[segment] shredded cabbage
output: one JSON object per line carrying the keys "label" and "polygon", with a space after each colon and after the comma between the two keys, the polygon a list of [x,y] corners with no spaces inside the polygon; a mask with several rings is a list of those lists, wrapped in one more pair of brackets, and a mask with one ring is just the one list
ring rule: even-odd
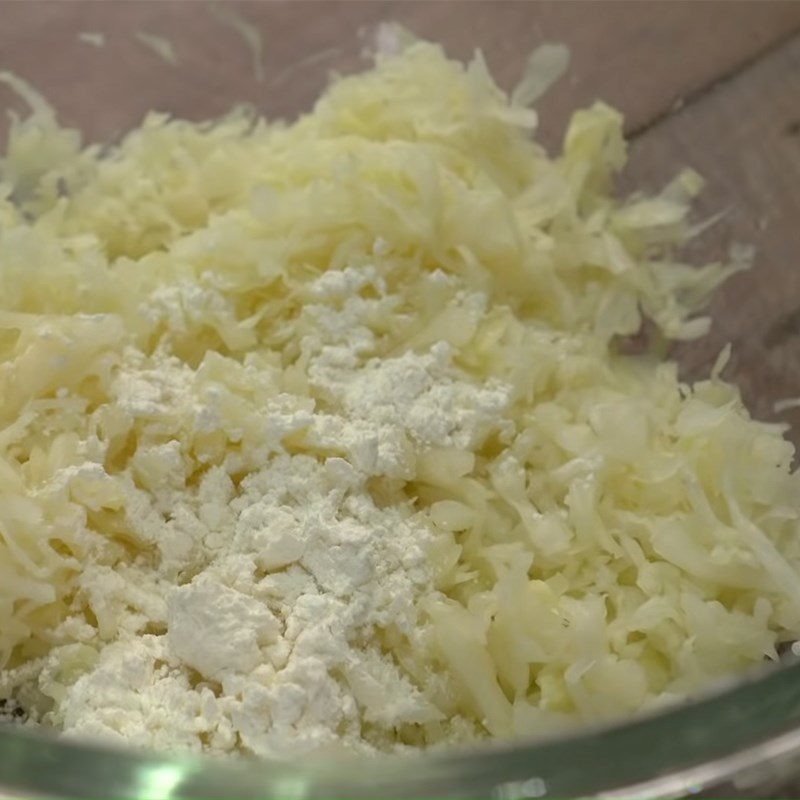
{"label": "shredded cabbage", "polygon": [[77,36],[78,41],[92,46],[98,48],[104,48],[106,43],[105,33],[94,31],[80,31]]}
{"label": "shredded cabbage", "polygon": [[554,43],[547,43],[539,46],[532,52],[527,61],[521,78],[511,95],[511,100],[514,105],[529,106],[538,100],[567,70],[570,56],[568,48],[562,44]]}
{"label": "shredded cabbage", "polygon": [[[88,560],[118,570],[136,559],[156,558],[151,541],[131,524],[132,481],[147,487],[149,451],[164,441],[180,441],[181,487],[195,482],[212,463],[238,479],[283,445],[262,440],[260,400],[280,391],[313,398],[302,357],[304,287],[326,270],[370,265],[402,303],[392,318],[372,321],[382,357],[448,340],[462,372],[481,382],[494,377],[511,385],[514,397],[504,423],[471,450],[431,449],[417,453],[412,477],[391,489],[398,502],[410,502],[437,535],[430,555],[437,591],[420,601],[420,626],[412,635],[383,630],[385,649],[446,719],[467,718],[481,735],[535,734],[668,701],[723,675],[776,656],[776,646],[800,634],[800,488],[782,426],[751,420],[735,387],[720,379],[724,358],[708,380],[686,386],[673,362],[622,354],[617,344],[650,320],[667,339],[694,339],[709,329],[701,308],[718,285],[749,262],[738,250],[727,263],[683,264],[679,250],[696,231],[688,213],[701,179],[687,170],[656,196],[616,197],[612,182],[627,160],[620,114],[601,102],[573,114],[560,156],[551,159],[530,136],[537,117],[529,107],[564,58],[561,50],[535,57],[513,103],[494,83],[480,55],[462,67],[431,43],[409,42],[398,53],[378,54],[375,69],[334,82],[311,112],[290,126],[270,125],[241,108],[213,123],[193,124],[153,112],[113,148],[83,147],[77,132],[61,128],[44,100],[11,75],[0,76],[24,94],[33,113],[13,121],[0,174],[0,656],[9,688],[30,680],[28,665],[57,645],[76,645],[57,680],[49,673],[44,692],[57,702],[58,684],[87,666],[100,644],[114,638],[119,611],[80,586],[81,567]],[[177,416],[137,416],[120,410],[113,379],[132,352],[146,369],[156,352],[176,357],[194,391],[217,391],[224,414],[204,430]],[[452,737],[450,722],[434,721],[414,731],[397,730],[398,740],[432,744]],[[166,290],[183,298],[180,314],[159,313],[156,298]],[[477,316],[463,307],[463,292],[484,293],[489,305]],[[427,278],[437,269],[451,277],[432,288]],[[85,628],[62,623],[83,612]]]}
{"label": "shredded cabbage", "polygon": [[137,31],[134,36],[138,41],[154,53],[166,63],[172,66],[177,66],[178,59],[171,41],[164,37],[142,31]]}
{"label": "shredded cabbage", "polygon": [[222,24],[232,29],[242,40],[249,51],[254,79],[259,82],[264,81],[264,69],[262,56],[263,44],[260,32],[255,26],[230,8],[218,3],[208,3],[205,8]]}

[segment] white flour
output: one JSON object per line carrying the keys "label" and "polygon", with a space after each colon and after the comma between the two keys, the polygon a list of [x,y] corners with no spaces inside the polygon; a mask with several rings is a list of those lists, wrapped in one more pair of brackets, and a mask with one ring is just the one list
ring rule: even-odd
{"label": "white flour", "polygon": [[[132,533],[153,552],[124,569],[87,566],[80,589],[108,614],[97,621],[104,641],[91,640],[91,626],[79,645],[81,624],[77,616],[61,627],[66,646],[54,649],[40,681],[46,692],[59,695],[55,710],[46,719],[72,736],[110,738],[140,746],[290,756],[313,750],[392,748],[398,726],[436,724],[445,719],[381,642],[386,635],[411,641],[418,635],[419,601],[435,592],[426,552],[432,541],[431,525],[407,504],[381,503],[370,481],[409,476],[417,453],[431,447],[468,448],[487,435],[509,401],[508,387],[492,382],[480,387],[464,379],[453,365],[451,347],[441,342],[421,352],[376,359],[377,338],[364,321],[397,305],[371,268],[328,272],[310,286],[309,299],[298,324],[309,329],[302,343],[308,384],[318,403],[282,392],[268,369],[259,374],[266,395],[236,432],[229,429],[231,396],[202,369],[195,371],[168,355],[149,359],[129,350],[115,382],[118,408],[150,432],[153,443],[136,451],[122,480]],[[245,441],[250,422],[258,432],[253,449],[210,466],[198,484],[186,486],[184,443],[175,439],[157,442],[157,425],[167,417],[195,435],[222,427]],[[178,324],[186,293],[160,293],[153,303]],[[96,456],[77,473],[104,475]],[[77,681],[63,678],[69,662],[76,662]],[[369,285],[372,297],[358,294]],[[241,469],[251,459],[259,466]]]}

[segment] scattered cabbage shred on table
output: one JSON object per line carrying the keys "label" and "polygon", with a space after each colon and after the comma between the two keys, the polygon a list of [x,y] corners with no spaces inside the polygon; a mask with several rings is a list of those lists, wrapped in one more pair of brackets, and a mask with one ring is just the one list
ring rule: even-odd
{"label": "scattered cabbage shred on table", "polygon": [[[669,340],[692,340],[709,330],[701,309],[716,286],[747,263],[735,253],[729,263],[691,266],[680,261],[679,249],[696,232],[688,213],[701,179],[687,170],[655,196],[615,197],[612,182],[627,160],[620,113],[599,102],[572,115],[560,155],[551,158],[532,138],[537,114],[524,104],[537,94],[535,74],[510,99],[493,81],[480,54],[464,67],[427,42],[410,42],[398,54],[380,55],[373,70],[334,81],[312,110],[292,125],[270,124],[241,108],[220,120],[195,125],[154,112],[115,146],[83,146],[77,132],[59,127],[49,106],[13,75],[3,77],[27,99],[33,113],[13,122],[0,173],[0,680],[0,696],[19,698],[37,717],[56,721],[61,698],[117,633],[118,610],[80,581],[85,564],[101,565],[109,575],[162,556],[136,524],[135,492],[148,490],[148,454],[164,442],[179,442],[182,490],[191,492],[210,465],[227,470],[235,485],[278,452],[304,450],[302,432],[283,442],[265,439],[260,407],[279,394],[319,404],[306,373],[302,341],[314,333],[303,310],[311,283],[327,270],[370,270],[395,300],[387,313],[367,320],[376,348],[360,357],[386,359],[448,343],[454,371],[479,386],[493,380],[511,388],[508,405],[469,448],[413,446],[407,475],[373,481],[376,497],[405,509],[431,531],[431,591],[415,599],[419,627],[414,637],[390,630],[371,632],[441,719],[395,730],[396,742],[427,745],[452,739],[447,719],[470,719],[474,736],[545,734],[562,726],[670,702],[711,680],[776,657],[776,646],[800,634],[800,488],[782,426],[751,420],[736,388],[720,378],[722,359],[707,380],[687,386],[673,362],[622,353],[619,344],[647,322]],[[117,403],[115,376],[124,360],[150,364],[156,353],[169,354],[188,370],[195,392],[214,392],[221,409],[217,426],[194,426],[176,414],[135,413]],[[146,609],[130,609],[149,636],[163,633]],[[181,314],[154,313],[166,291],[178,297]],[[341,454],[308,446],[315,459]]]}

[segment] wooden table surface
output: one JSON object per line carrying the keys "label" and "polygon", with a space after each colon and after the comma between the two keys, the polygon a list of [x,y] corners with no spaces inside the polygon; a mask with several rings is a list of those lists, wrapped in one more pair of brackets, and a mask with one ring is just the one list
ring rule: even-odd
{"label": "wooden table surface", "polygon": [[[293,116],[308,106],[323,86],[329,69],[356,69],[365,31],[381,20],[397,20],[420,35],[442,41],[453,55],[467,57],[479,45],[502,86],[512,87],[532,46],[543,41],[561,41],[573,51],[571,72],[540,105],[542,141],[555,149],[570,110],[601,96],[625,112],[633,157],[623,186],[655,189],[682,165],[695,166],[709,181],[699,207],[702,215],[726,209],[726,217],[706,234],[698,254],[720,257],[733,239],[757,245],[757,269],[732,280],[720,293],[713,306],[716,323],[708,339],[684,348],[681,357],[689,372],[701,373],[724,343],[733,342],[732,374],[742,382],[747,400],[759,416],[770,416],[774,400],[800,395],[800,2],[793,1],[557,2],[420,2],[340,1],[224,2],[223,15],[232,11],[254,24],[263,39],[264,80],[255,80],[250,53],[239,34],[201,2],[0,0],[0,68],[12,69],[47,93],[65,122],[83,127],[90,138],[107,138],[137,122],[148,108],[159,108],[194,119],[222,113],[235,101],[250,100],[271,116]],[[169,66],[133,35],[138,31],[165,37],[173,43],[179,66]],[[79,32],[103,32],[107,44],[101,49],[77,38]],[[0,107],[19,107],[19,100],[0,87]],[[800,432],[800,411],[783,414]]]}

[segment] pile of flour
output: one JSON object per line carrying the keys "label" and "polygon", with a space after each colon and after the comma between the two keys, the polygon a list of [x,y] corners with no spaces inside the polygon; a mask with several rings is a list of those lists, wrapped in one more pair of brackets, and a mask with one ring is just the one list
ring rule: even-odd
{"label": "pile of flour", "polygon": [[[72,736],[112,739],[128,745],[224,753],[239,751],[274,757],[340,749],[365,752],[396,747],[396,732],[405,725],[446,724],[468,735],[474,723],[445,717],[401,666],[385,640],[413,642],[419,634],[420,600],[435,594],[428,553],[433,537],[429,518],[415,513],[409,501],[385,501],[393,480],[411,478],[418,454],[432,448],[471,448],[496,429],[510,400],[508,387],[491,380],[479,386],[454,367],[452,350],[445,342],[392,357],[376,358],[377,338],[365,322],[398,306],[371,267],[327,272],[311,284],[299,324],[309,329],[301,344],[309,397],[276,392],[257,409],[264,462],[257,469],[238,470],[235,452],[222,464],[211,465],[193,485],[186,482],[184,443],[175,439],[156,440],[164,419],[180,419],[194,434],[219,430],[227,401],[213,385],[198,389],[198,371],[164,352],[147,357],[129,348],[112,384],[116,410],[137,420],[143,441],[116,482],[125,496],[127,522],[140,547],[133,562],[115,567],[85,564],[78,597],[88,598],[98,625],[88,625],[83,611],[66,620],[57,633],[66,643],[50,652],[37,683],[56,703],[42,719]],[[109,455],[96,442],[85,441],[86,463],[56,476],[50,486],[109,480],[100,463]],[[169,315],[176,326],[186,309],[178,293],[155,293],[144,313]],[[485,301],[477,295],[463,297],[463,304],[481,315]]]}

